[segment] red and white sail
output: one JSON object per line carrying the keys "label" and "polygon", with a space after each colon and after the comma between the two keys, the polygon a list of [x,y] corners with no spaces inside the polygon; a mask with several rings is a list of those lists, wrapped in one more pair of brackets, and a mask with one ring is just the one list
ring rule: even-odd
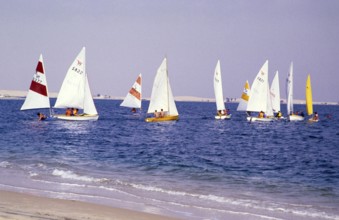
{"label": "red and white sail", "polygon": [[132,108],[141,108],[142,92],[142,78],[140,73],[137,79],[123,101],[120,105],[121,106]]}
{"label": "red and white sail", "polygon": [[50,102],[48,92],[47,82],[45,73],[45,69],[44,67],[42,53],[39,58],[39,61],[36,68],[36,72],[33,77],[30,87],[25,100],[20,110],[37,109],[46,108],[50,108]]}

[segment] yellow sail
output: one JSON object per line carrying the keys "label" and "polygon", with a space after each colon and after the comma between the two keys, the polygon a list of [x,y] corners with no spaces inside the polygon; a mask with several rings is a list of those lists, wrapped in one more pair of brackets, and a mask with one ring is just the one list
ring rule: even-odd
{"label": "yellow sail", "polygon": [[244,90],[242,94],[241,99],[242,99],[246,101],[250,100],[249,99],[249,95],[248,95],[250,88],[248,81],[246,81],[244,88]]}
{"label": "yellow sail", "polygon": [[306,104],[307,114],[309,115],[313,114],[313,108],[312,93],[311,82],[310,75],[308,75],[306,83]]}

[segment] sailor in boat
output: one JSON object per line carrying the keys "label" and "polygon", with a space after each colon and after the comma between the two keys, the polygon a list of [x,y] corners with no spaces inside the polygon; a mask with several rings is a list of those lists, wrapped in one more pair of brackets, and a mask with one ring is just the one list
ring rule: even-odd
{"label": "sailor in boat", "polygon": [[316,112],[315,111],[312,119],[315,121],[318,121],[319,119],[318,113]]}
{"label": "sailor in boat", "polygon": [[217,116],[223,116],[228,115],[229,110],[227,109],[228,110],[225,109],[223,110],[218,110],[217,114],[219,115]]}
{"label": "sailor in boat", "polygon": [[65,114],[67,116],[71,116],[72,114],[72,110],[69,108],[67,108]]}
{"label": "sailor in boat", "polygon": [[43,121],[43,120],[47,119],[47,115],[46,117],[43,113],[38,112],[37,115],[38,115],[38,119],[39,121]]}
{"label": "sailor in boat", "polygon": [[136,108],[132,108],[131,111],[132,113],[136,113]]}
{"label": "sailor in boat", "polygon": [[76,108],[72,108],[72,116],[77,116],[78,114],[78,109]]}
{"label": "sailor in boat", "polygon": [[260,111],[258,117],[259,118],[265,118],[265,113],[262,111]]}
{"label": "sailor in boat", "polygon": [[155,110],[154,115],[155,118],[159,118],[159,112],[156,111],[158,110]]}
{"label": "sailor in boat", "polygon": [[162,119],[165,115],[165,111],[164,113],[163,109],[161,109],[160,116]]}
{"label": "sailor in boat", "polygon": [[275,117],[279,119],[283,116],[282,115],[281,111],[278,111],[275,116]]}

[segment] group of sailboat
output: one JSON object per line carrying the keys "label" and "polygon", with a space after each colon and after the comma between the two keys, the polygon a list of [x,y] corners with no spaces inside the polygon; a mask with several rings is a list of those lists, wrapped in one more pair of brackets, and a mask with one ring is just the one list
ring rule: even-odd
{"label": "group of sailboat", "polygon": [[[50,112],[50,117],[55,119],[66,120],[97,120],[99,116],[96,109],[90,89],[86,69],[85,48],[82,49],[68,70],[58,95],[54,108],[82,109],[82,113],[70,114],[52,114],[48,92],[46,75],[42,56],[41,54],[27,96],[20,110],[49,108]],[[247,80],[238,106],[236,111],[247,111],[247,121],[253,122],[256,121],[269,122],[279,118],[283,118],[280,111],[280,100],[279,77],[277,70],[270,89],[268,79],[268,60],[266,60],[253,81],[251,89]],[[158,69],[154,80],[149,107],[146,113],[155,115],[144,120],[147,122],[174,121],[179,119],[179,116],[174,99],[169,81],[167,62],[165,57]],[[214,119],[230,119],[231,115],[225,106],[223,95],[221,72],[220,62],[218,59],[214,74],[214,89],[217,113]],[[121,104],[121,106],[132,108],[132,112],[136,112],[136,109],[141,110],[142,90],[142,79],[140,73],[137,79]],[[299,121],[304,120],[304,116],[295,114],[293,110],[293,62],[291,64],[286,83],[287,87],[287,110],[288,114],[287,119],[290,121]],[[312,116],[313,112],[312,94],[310,76],[308,75],[306,86],[306,96],[307,114]],[[314,121],[319,121],[317,114],[309,120]],[[257,115],[252,115],[254,111]]]}
{"label": "group of sailboat", "polygon": [[[179,115],[176,106],[172,92],[169,81],[168,73],[167,60],[165,57],[157,71],[153,84],[151,97],[148,110],[147,111],[148,114],[153,114],[153,117],[148,117],[144,120],[147,122],[175,121],[179,119]],[[140,73],[137,79],[123,101],[120,106],[132,108],[132,112],[135,112],[136,109],[141,109],[141,75]]]}
{"label": "group of sailboat", "polygon": [[[46,108],[50,109],[50,118],[65,120],[97,120],[99,117],[91,93],[85,66],[85,48],[83,48],[78,55],[68,70],[58,95],[54,108],[63,108],[67,109],[66,114],[52,114],[48,92],[47,83],[44,67],[42,55],[40,55],[39,61],[29,90],[24,103],[21,108],[21,110],[35,109],[42,109]],[[146,122],[171,121],[179,119],[179,116],[169,82],[167,67],[167,59],[165,58],[159,68],[154,81],[150,103],[147,113],[151,113],[155,115],[152,117],[146,118]],[[141,109],[141,102],[142,98],[141,94],[141,75],[140,73],[137,79],[121,104],[121,106],[132,108],[136,113],[136,109]],[[73,114],[74,110],[83,109],[82,113]]]}
{"label": "group of sailboat", "polygon": [[[257,121],[266,122],[270,122],[276,119],[282,119],[284,118],[281,113],[280,104],[280,98],[279,75],[277,70],[273,80],[270,89],[268,81],[268,62],[267,60],[261,68],[253,81],[251,91],[247,81],[243,92],[238,106],[237,111],[247,111],[247,120],[251,122]],[[294,113],[293,108],[293,62],[291,64],[289,72],[286,83],[287,87],[287,112],[288,114],[287,119],[290,121],[301,121],[305,119],[303,115]],[[306,104],[308,116],[313,114],[312,94],[310,79],[310,75],[308,75],[306,87]],[[310,121],[319,121],[318,116],[316,112],[315,115],[308,120]],[[253,112],[257,112],[255,116],[251,115]]]}
{"label": "group of sailboat", "polygon": [[68,70],[58,95],[54,108],[77,109],[82,109],[83,112],[75,114],[71,111],[70,114],[52,114],[49,97],[48,95],[47,82],[45,72],[42,55],[40,55],[39,61],[27,96],[21,110],[36,109],[41,109],[46,108],[50,109],[50,117],[55,119],[66,120],[97,120],[99,116],[96,109],[90,89],[86,69],[85,48],[84,46]]}
{"label": "group of sailboat", "polygon": [[[268,63],[267,59],[261,68],[255,78],[253,82],[251,87],[251,91],[247,105],[246,110],[248,113],[247,120],[252,122],[256,121],[269,122],[274,120],[274,119],[271,96],[270,94],[268,78]],[[253,112],[257,112],[254,117]]]}
{"label": "group of sailboat", "polygon": [[[294,112],[293,105],[293,63],[291,63],[290,68],[290,70],[287,79],[287,106],[288,120],[291,121],[303,121],[305,117],[305,116],[303,112],[298,113]],[[313,107],[312,92],[310,75],[307,76],[306,85],[306,92],[305,90],[306,98],[306,107],[307,115],[311,116],[308,121],[315,122],[320,121],[316,112],[313,112]]]}

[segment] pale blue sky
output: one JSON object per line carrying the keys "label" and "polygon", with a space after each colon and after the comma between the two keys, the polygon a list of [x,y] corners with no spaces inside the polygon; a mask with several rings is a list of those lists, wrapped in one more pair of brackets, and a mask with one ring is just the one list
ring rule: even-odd
{"label": "pale blue sky", "polygon": [[109,0],[61,0],[57,1],[35,0],[0,0],[0,25],[1,29],[0,40],[0,58],[1,74],[0,89],[28,90],[40,52],[43,54],[50,93],[58,91],[68,68],[82,47],[86,45],[87,59],[87,67],[92,93],[124,97],[139,73],[143,73],[143,97],[149,97],[155,73],[165,55],[168,59],[170,81],[174,96],[184,96],[214,97],[213,88],[213,73],[217,60],[220,58],[221,64],[225,97],[240,97],[245,79],[251,83],[264,61],[269,59],[269,77],[271,81],[276,70],[280,73],[281,98],[285,98],[285,81],[291,60],[294,62],[295,85],[295,99],[304,99],[304,91],[307,73],[311,74],[314,101],[339,101],[339,1],[333,0],[316,1],[294,0],[178,0],[123,0],[119,1]]}

